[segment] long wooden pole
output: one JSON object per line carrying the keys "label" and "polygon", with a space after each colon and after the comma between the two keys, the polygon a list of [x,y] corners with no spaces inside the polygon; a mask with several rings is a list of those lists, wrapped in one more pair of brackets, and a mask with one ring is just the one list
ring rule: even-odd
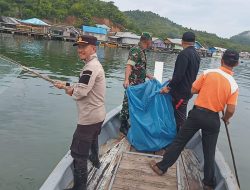
{"label": "long wooden pole", "polygon": [[[230,149],[233,162],[234,169],[236,178],[239,188],[240,188],[240,184],[237,170],[235,159],[232,146],[231,140],[229,132],[227,123],[223,120],[226,130],[226,132],[229,144]],[[224,111],[222,111],[223,117],[224,115]]]}
{"label": "long wooden pole", "polygon": [[25,66],[24,66],[16,61],[13,60],[1,54],[0,55],[0,59],[2,59],[12,64],[18,65],[20,67],[24,70],[25,70],[32,73],[41,78],[53,84],[55,83],[55,80],[50,79],[50,78],[39,73]]}

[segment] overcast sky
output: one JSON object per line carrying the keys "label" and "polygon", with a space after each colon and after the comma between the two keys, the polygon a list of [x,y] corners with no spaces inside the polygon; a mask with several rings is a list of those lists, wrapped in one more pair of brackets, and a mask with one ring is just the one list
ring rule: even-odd
{"label": "overcast sky", "polygon": [[209,32],[210,33],[215,33],[221,37],[228,38],[232,36],[240,33],[247,30],[250,30],[250,0],[112,0],[115,4],[121,11],[132,10],[136,10],[151,11],[158,14],[163,17],[167,17],[174,22],[183,26],[190,28]]}

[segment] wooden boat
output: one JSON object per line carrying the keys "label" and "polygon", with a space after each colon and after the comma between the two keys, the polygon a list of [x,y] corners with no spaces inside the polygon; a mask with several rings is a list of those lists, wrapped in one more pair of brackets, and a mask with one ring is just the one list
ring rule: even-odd
{"label": "wooden boat", "polygon": [[[202,182],[204,161],[202,147],[201,136],[199,132],[193,137],[188,144],[176,163],[169,169],[167,173],[162,176],[157,176],[149,167],[148,162],[152,159],[158,160],[163,157],[154,153],[143,153],[137,152],[131,147],[126,139],[119,136],[119,125],[120,127],[119,112],[122,107],[118,107],[108,113],[105,121],[103,125],[102,131],[99,137],[102,151],[101,162],[101,169],[94,169],[90,163],[89,167],[88,190],[123,190],[127,189],[132,190],[161,190],[165,189],[172,190],[198,190],[203,189]],[[60,190],[72,186],[73,175],[72,174],[72,159],[69,151],[59,163],[49,176],[40,189],[41,190]],[[237,190],[239,189],[235,178],[229,167],[225,161],[221,153],[217,148],[216,153],[216,190]]]}

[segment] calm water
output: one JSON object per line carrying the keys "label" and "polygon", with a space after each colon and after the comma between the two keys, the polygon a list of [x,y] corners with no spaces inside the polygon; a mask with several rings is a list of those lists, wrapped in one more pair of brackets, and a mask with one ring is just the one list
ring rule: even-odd
{"label": "calm water", "polygon": [[[54,88],[49,83],[26,72],[21,72],[17,79],[6,80],[0,79],[0,190],[29,190],[38,189],[43,182],[67,151],[69,147],[76,124],[76,111],[75,102],[62,91]],[[72,43],[56,41],[38,41],[23,37],[0,34],[0,53],[9,57],[52,78],[69,81],[77,81],[79,71],[82,67],[82,63],[78,60],[75,49],[72,47]],[[235,70],[235,77],[240,87],[240,94],[237,112],[231,122],[230,127],[231,136],[234,148],[242,189],[247,189],[250,185],[249,179],[250,167],[249,163],[250,157],[249,147],[250,121],[250,62],[243,61]],[[106,73],[107,84],[106,107],[108,111],[122,103],[123,91],[122,85],[124,74],[124,65],[126,61],[128,53],[127,49],[120,49],[98,48],[98,55]],[[176,55],[148,53],[149,70],[153,72],[153,64],[156,60],[165,62],[164,71],[164,79],[170,78],[172,74]],[[219,141],[219,146],[225,156],[228,163],[232,167],[226,135],[222,125]],[[213,68],[219,66],[219,60],[207,58],[202,60],[201,67],[201,71],[207,68]],[[189,107],[193,104],[191,100]]]}

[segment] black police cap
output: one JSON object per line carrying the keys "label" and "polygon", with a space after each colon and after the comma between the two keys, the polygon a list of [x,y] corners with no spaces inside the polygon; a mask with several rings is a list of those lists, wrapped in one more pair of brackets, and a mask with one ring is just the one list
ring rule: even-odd
{"label": "black police cap", "polygon": [[185,32],[182,37],[182,40],[186,42],[195,42],[195,34],[192,32]]}

